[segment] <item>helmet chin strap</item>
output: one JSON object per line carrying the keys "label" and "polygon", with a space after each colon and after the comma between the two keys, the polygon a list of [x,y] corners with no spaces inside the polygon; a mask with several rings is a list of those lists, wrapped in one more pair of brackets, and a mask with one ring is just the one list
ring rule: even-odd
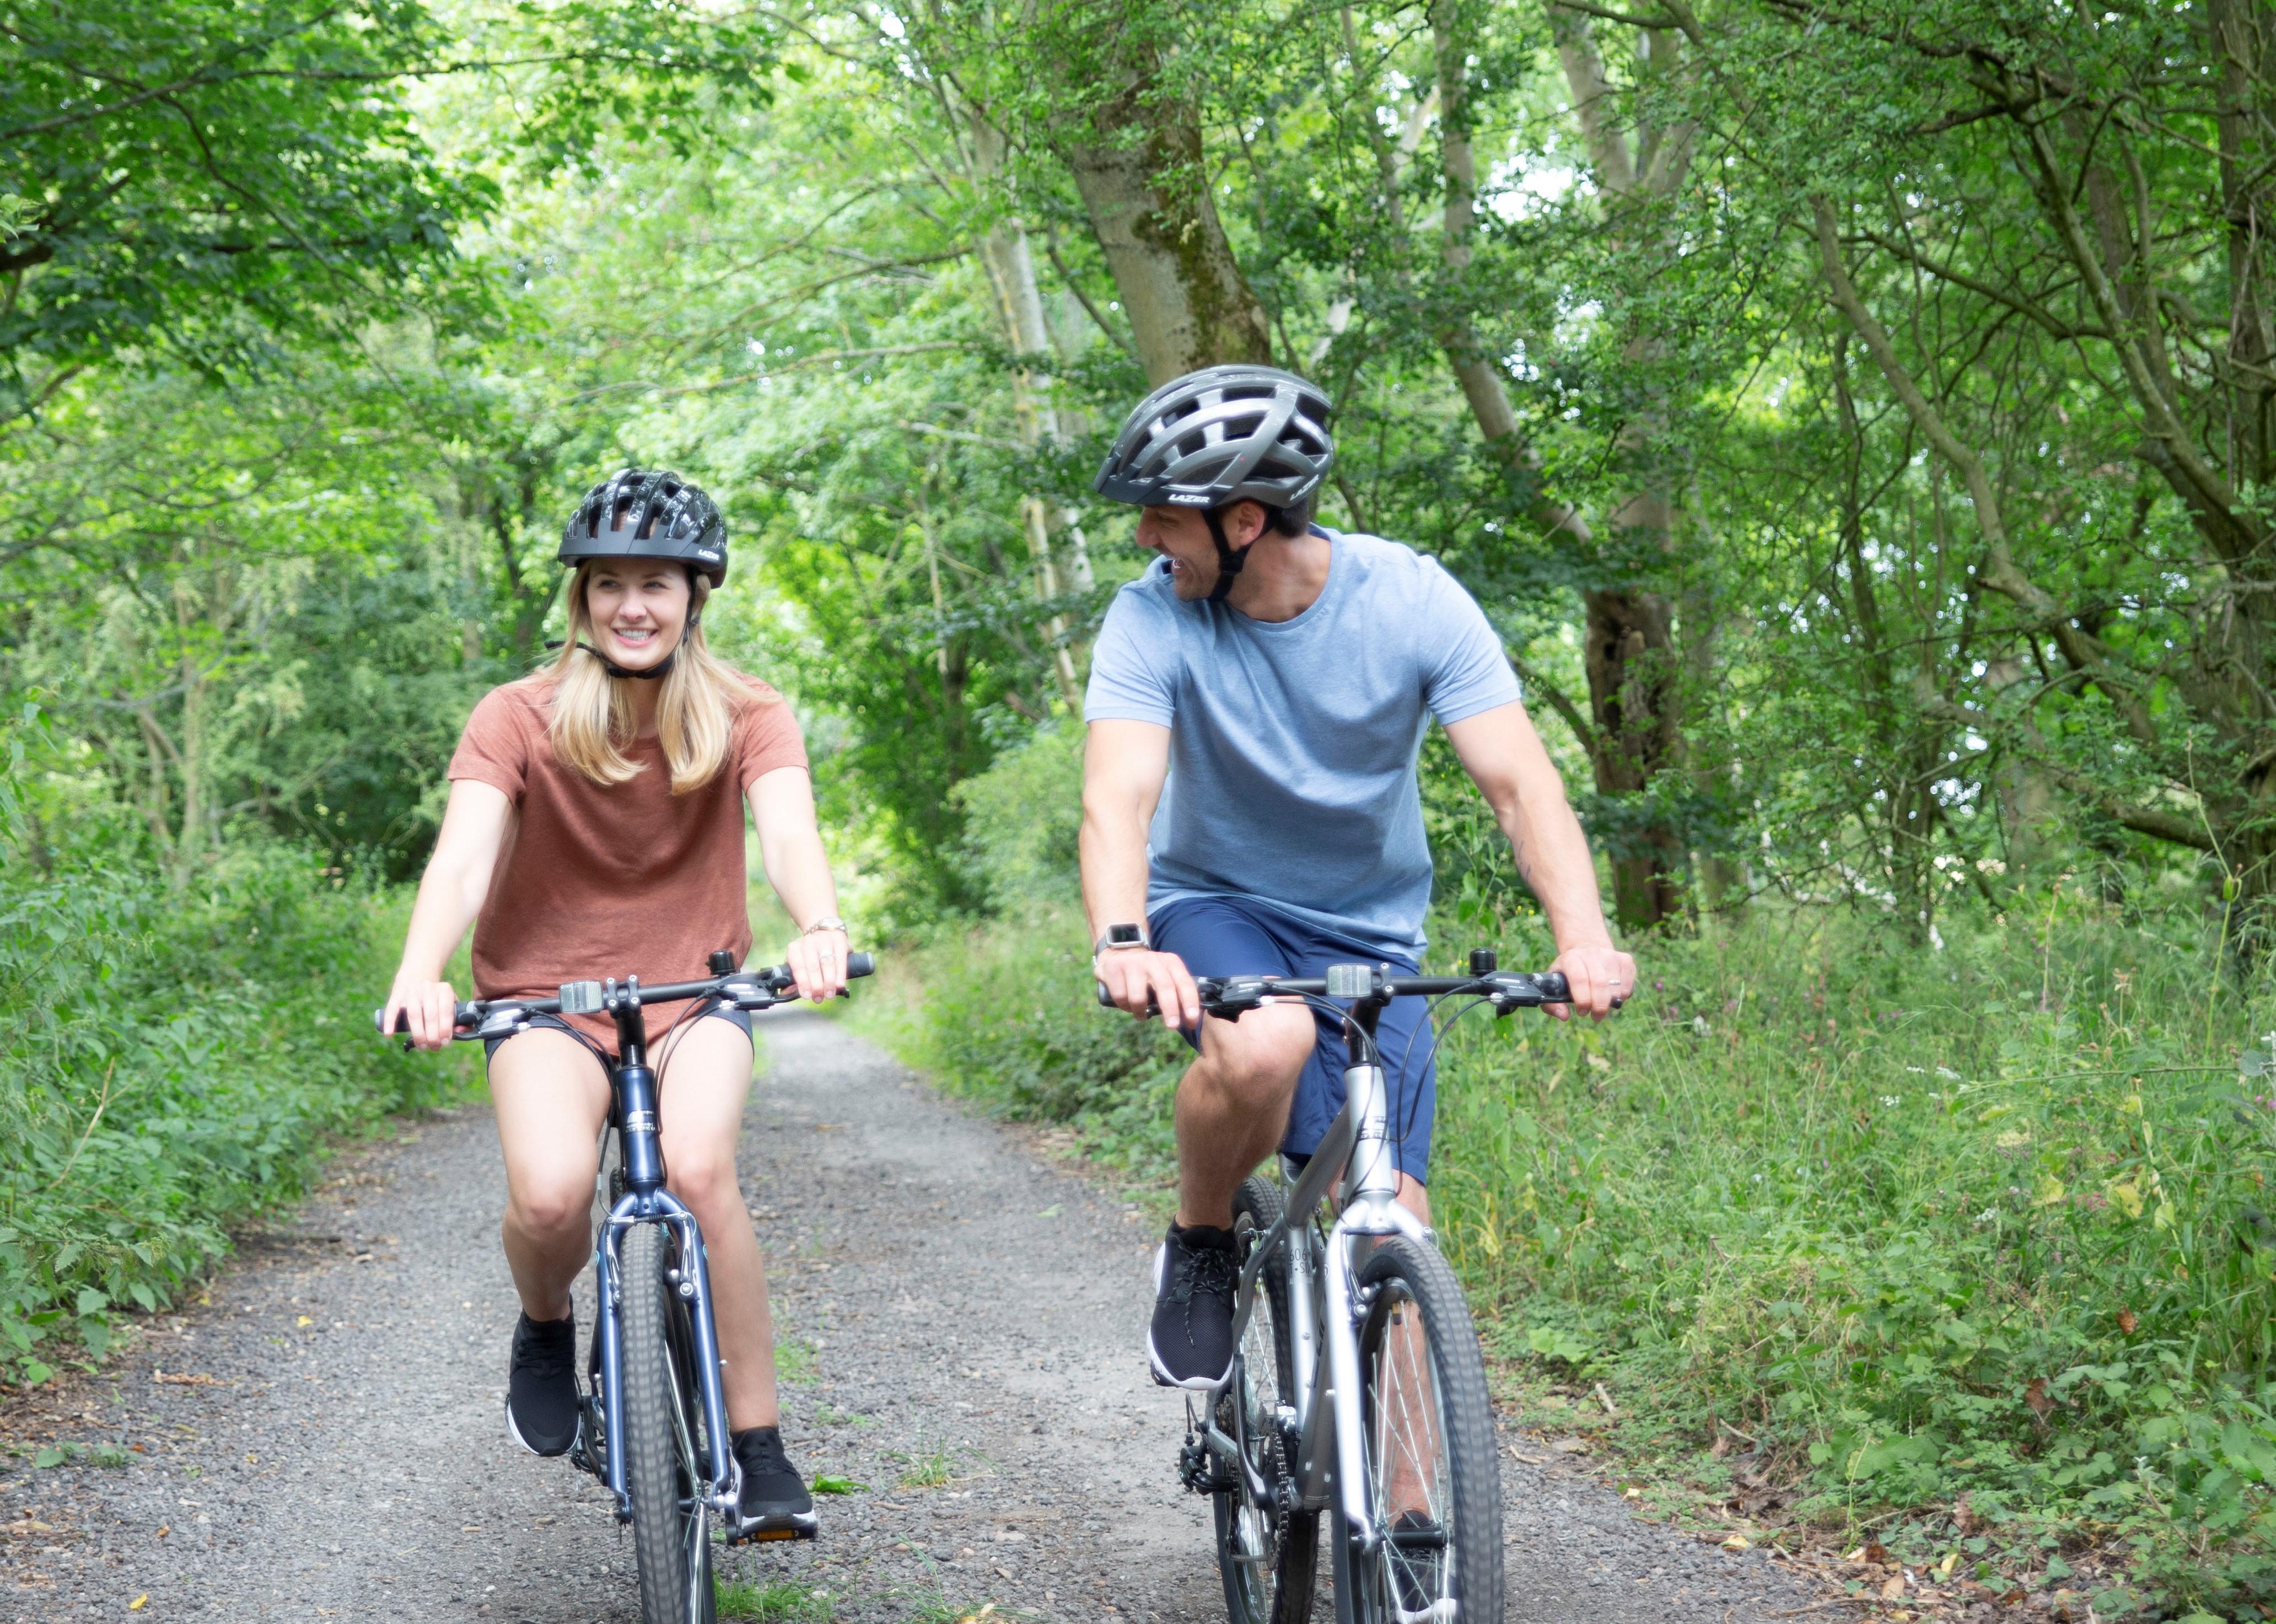
{"label": "helmet chin strap", "polygon": [[634,669],[621,667],[611,661],[599,650],[580,641],[576,646],[602,662],[605,672],[611,678],[641,680],[659,680],[668,676],[675,665],[679,650],[677,646],[668,656],[655,667],[647,669]]}
{"label": "helmet chin strap", "polygon": [[1236,550],[1228,543],[1218,509],[1204,510],[1203,515],[1216,547],[1218,564],[1218,576],[1206,601],[1220,603],[1227,598],[1245,565],[1248,548]]}
{"label": "helmet chin strap", "polygon": [[602,661],[606,673],[612,678],[642,680],[660,680],[669,676],[674,668],[679,653],[687,638],[700,623],[700,611],[691,617],[683,631],[681,638],[665,659],[651,668],[636,670],[619,666],[591,645],[580,641],[577,647]]}

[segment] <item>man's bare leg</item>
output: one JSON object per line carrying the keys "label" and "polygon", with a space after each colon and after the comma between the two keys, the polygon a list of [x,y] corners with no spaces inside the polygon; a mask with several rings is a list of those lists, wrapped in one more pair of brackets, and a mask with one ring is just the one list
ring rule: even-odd
{"label": "man's bare leg", "polygon": [[[1438,1510],[1433,1500],[1445,1486],[1433,1480],[1443,1455],[1436,1398],[1436,1374],[1429,1353],[1429,1334],[1416,1315],[1408,1311],[1388,1332],[1378,1350],[1373,1385],[1392,1400],[1377,1419],[1378,1457],[1385,1466],[1383,1506],[1388,1521],[1411,1512],[1436,1517]],[[1399,1176],[1398,1201],[1425,1223],[1430,1221],[1427,1189],[1403,1171]]]}
{"label": "man's bare leg", "polygon": [[1297,1081],[1315,1045],[1316,1018],[1308,1008],[1273,1006],[1249,1012],[1238,1023],[1211,1017],[1203,1021],[1201,1052],[1180,1080],[1175,1106],[1180,1162],[1179,1225],[1229,1228],[1233,1223],[1232,1199],[1241,1180],[1275,1150],[1283,1135]]}

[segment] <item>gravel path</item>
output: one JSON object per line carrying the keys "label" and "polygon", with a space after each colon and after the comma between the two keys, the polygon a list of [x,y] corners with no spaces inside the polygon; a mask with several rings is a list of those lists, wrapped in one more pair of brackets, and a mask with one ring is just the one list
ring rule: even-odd
{"label": "gravel path", "polygon": [[[1080,1178],[1038,1162],[1017,1134],[956,1113],[893,1062],[823,1018],[794,1014],[765,1022],[768,1068],[747,1116],[741,1165],[772,1268],[784,1355],[785,1433],[800,1465],[867,1486],[823,1500],[821,1541],[735,1552],[726,1573],[772,1595],[770,1618],[951,1622],[992,1601],[996,1614],[1106,1624],[1222,1619],[1203,1503],[1175,1487],[1180,1400],[1147,1381],[1141,1347],[1153,1226]],[[504,1356],[515,1305],[495,1234],[503,1189],[488,1115],[470,1108],[427,1120],[350,1166],[283,1232],[251,1244],[198,1305],[157,1318],[138,1347],[114,1362],[65,1433],[127,1462],[0,1469],[0,1617],[44,1620],[139,1618],[609,1621],[633,1619],[630,1546],[590,1479],[512,1448],[499,1420]],[[1505,1460],[1512,1621],[1728,1624],[1783,1616],[1821,1595],[1753,1552],[1734,1556],[1635,1519],[1594,1480],[1512,1456]]]}

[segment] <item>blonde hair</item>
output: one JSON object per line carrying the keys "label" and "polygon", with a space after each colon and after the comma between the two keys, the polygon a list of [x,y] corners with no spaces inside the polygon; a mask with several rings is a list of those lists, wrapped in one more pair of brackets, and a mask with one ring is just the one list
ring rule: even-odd
{"label": "blonde hair", "polygon": [[[568,639],[547,675],[554,691],[548,737],[558,759],[599,784],[614,786],[627,782],[644,770],[620,747],[633,738],[637,724],[631,679],[611,677],[603,659],[577,647],[594,633],[586,596],[589,578],[602,559],[580,562],[568,588]],[[656,723],[675,796],[702,787],[716,778],[726,761],[737,710],[756,697],[731,668],[709,652],[700,623],[687,626],[670,672],[660,682]],[[709,594],[708,580],[693,575],[688,620],[695,622]]]}

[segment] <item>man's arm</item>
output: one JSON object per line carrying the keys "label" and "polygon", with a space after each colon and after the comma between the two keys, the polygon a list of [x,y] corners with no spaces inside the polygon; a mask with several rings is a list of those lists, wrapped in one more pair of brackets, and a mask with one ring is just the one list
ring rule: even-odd
{"label": "man's arm", "polygon": [[[1087,731],[1084,765],[1083,810],[1079,845],[1085,910],[1095,943],[1111,923],[1145,922],[1148,887],[1147,833],[1168,772],[1171,730],[1149,722],[1118,719],[1092,722]],[[1172,1028],[1195,1026],[1201,1014],[1198,992],[1192,977],[1178,957],[1141,947],[1099,952],[1094,961],[1097,977],[1117,1006],[1143,1020],[1152,1006]]]}
{"label": "man's arm", "polygon": [[1521,704],[1512,702],[1481,712],[1446,727],[1447,737],[1509,839],[1518,869],[1540,902],[1559,950],[1554,968],[1567,975],[1574,993],[1574,1006],[1602,1020],[1615,1000],[1635,990],[1635,971],[1631,956],[1614,948],[1604,919],[1592,854],[1564,792],[1562,782]]}

